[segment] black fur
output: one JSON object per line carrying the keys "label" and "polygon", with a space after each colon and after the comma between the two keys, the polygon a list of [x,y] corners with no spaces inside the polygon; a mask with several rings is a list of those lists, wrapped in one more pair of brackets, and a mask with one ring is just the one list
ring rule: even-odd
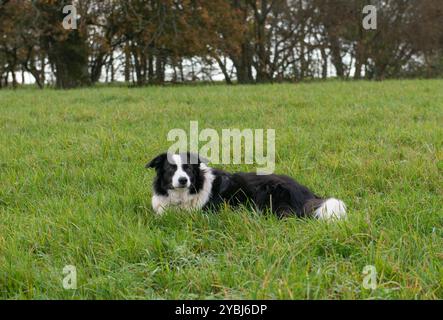
{"label": "black fur", "polygon": [[309,215],[319,207],[324,200],[313,193],[306,187],[301,185],[291,178],[283,175],[258,175],[254,173],[238,173],[232,174],[219,170],[212,170],[216,177],[212,187],[211,198],[205,208],[210,209],[214,209],[224,202],[228,203],[232,206],[243,205],[252,205],[261,211],[270,211],[276,214],[280,217],[295,215],[301,217]]}

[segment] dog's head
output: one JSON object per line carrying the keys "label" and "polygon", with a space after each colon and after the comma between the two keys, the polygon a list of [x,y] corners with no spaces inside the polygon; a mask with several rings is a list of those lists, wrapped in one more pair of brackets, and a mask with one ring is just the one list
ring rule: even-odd
{"label": "dog's head", "polygon": [[162,194],[166,194],[168,190],[188,190],[192,193],[196,193],[201,189],[204,179],[201,166],[202,163],[207,163],[207,160],[200,157],[200,156],[188,152],[188,153],[175,154],[163,153],[156,157],[146,164],[146,168],[153,168],[156,170],[157,176],[154,182],[154,187],[156,192]]}

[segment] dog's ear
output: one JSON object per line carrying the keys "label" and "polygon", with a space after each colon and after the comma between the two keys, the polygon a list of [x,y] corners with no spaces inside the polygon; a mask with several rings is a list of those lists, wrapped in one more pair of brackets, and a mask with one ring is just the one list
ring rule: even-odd
{"label": "dog's ear", "polygon": [[207,159],[199,155],[198,156],[199,165],[201,163],[208,164],[210,161]]}
{"label": "dog's ear", "polygon": [[153,159],[145,165],[145,168],[153,168],[157,169],[161,167],[166,160],[167,158],[167,154],[165,153],[163,153]]}

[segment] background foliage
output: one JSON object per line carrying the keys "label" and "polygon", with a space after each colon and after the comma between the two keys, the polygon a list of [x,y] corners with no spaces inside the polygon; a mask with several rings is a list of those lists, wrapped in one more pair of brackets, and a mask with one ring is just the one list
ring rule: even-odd
{"label": "background foliage", "polygon": [[[119,79],[139,85],[203,80],[212,81],[215,73],[220,72],[227,83],[244,83],[290,81],[326,77],[379,79],[405,77],[440,77],[443,73],[443,2],[439,0],[213,0],[73,0],[0,0],[0,86],[18,85],[20,72],[28,72],[39,87],[52,83],[61,88],[91,85],[99,81],[112,82]],[[77,30],[62,29],[63,7],[73,2],[79,14]],[[374,4],[378,10],[378,30],[363,30],[363,6]]]}

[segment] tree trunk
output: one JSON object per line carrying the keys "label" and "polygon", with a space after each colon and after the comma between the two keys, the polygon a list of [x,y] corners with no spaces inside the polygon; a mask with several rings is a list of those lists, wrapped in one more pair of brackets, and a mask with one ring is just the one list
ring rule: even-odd
{"label": "tree trunk", "polygon": [[183,65],[183,61],[184,60],[180,59],[179,64],[179,70],[180,74],[181,82],[185,82],[184,70]]}
{"label": "tree trunk", "polygon": [[156,83],[161,84],[163,84],[165,80],[165,61],[166,59],[164,53],[163,54],[160,50],[157,55],[155,63],[156,65],[156,71],[155,69],[156,75]]}
{"label": "tree trunk", "polygon": [[125,49],[124,50],[125,55],[124,74],[125,82],[128,83],[131,81],[131,62],[129,41],[127,41],[125,45]]}
{"label": "tree trunk", "polygon": [[76,30],[72,30],[64,41],[57,41],[53,39],[50,39],[49,52],[48,54],[51,61],[55,66],[56,87],[60,89],[66,89],[89,85],[91,84],[88,68],[88,49],[85,42]]}
{"label": "tree trunk", "polygon": [[12,85],[15,90],[17,87],[17,81],[16,74],[15,70],[13,70],[11,71],[12,77]]}
{"label": "tree trunk", "polygon": [[[261,15],[257,14],[256,13],[257,45],[257,55],[258,59],[257,66],[257,76],[256,78],[257,82],[267,82],[271,80],[267,68],[269,59],[266,48],[266,32],[265,28],[266,18]],[[266,2],[262,1],[262,5],[266,6]],[[264,8],[261,9],[264,10]]]}
{"label": "tree trunk", "polygon": [[150,48],[148,55],[148,83],[152,83],[154,80],[154,58],[151,50]]}
{"label": "tree trunk", "polygon": [[361,79],[361,75],[362,63],[359,57],[356,57],[355,71],[354,75],[354,79],[358,80]]}
{"label": "tree trunk", "polygon": [[344,78],[345,73],[344,66],[341,55],[341,50],[339,41],[337,37],[333,36],[330,39],[330,48],[331,52],[332,62],[336,70],[337,77],[342,78]]}
{"label": "tree trunk", "polygon": [[232,60],[237,72],[237,79],[238,83],[243,84],[253,83],[254,79],[252,73],[252,60],[251,49],[248,42],[244,42],[241,48],[242,49],[239,57],[231,57],[231,61]]}
{"label": "tree trunk", "polygon": [[227,70],[226,65],[220,58],[221,57],[216,56],[215,59],[219,66],[225,78],[226,83],[229,85],[233,84],[232,83],[232,81],[229,75]]}
{"label": "tree trunk", "polygon": [[110,58],[109,63],[110,67],[111,79],[110,78],[111,83],[114,83],[115,81],[115,76],[114,59],[114,52],[112,49],[110,53]]}
{"label": "tree trunk", "polygon": [[321,50],[322,62],[322,79],[326,79],[328,75],[328,56],[324,47],[321,47],[320,52]]}

